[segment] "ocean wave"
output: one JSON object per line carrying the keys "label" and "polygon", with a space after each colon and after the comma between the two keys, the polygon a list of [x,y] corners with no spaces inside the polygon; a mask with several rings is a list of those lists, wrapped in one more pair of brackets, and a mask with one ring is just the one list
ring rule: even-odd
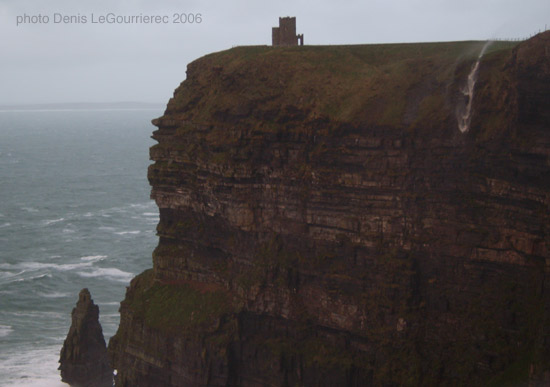
{"label": "ocean wave", "polygon": [[39,349],[33,348],[18,348],[6,353],[2,353],[2,358],[0,358],[0,375],[2,375],[2,386],[9,387],[59,387],[68,386],[60,381],[59,371],[57,371],[59,354],[59,344],[54,345]]}
{"label": "ocean wave", "polygon": [[11,223],[7,222],[5,223],[0,225],[0,228],[5,228],[11,226]]}
{"label": "ocean wave", "polygon": [[[61,264],[51,263],[37,262],[31,261],[33,262],[22,262],[14,264],[8,263],[0,263],[0,269],[5,270],[23,270],[22,272],[17,274],[22,274],[30,270],[33,271],[45,269],[56,269],[62,271],[66,271],[93,265],[91,262],[83,262],[72,264]],[[52,256],[52,258],[61,258],[61,256]]]}
{"label": "ocean wave", "polygon": [[[1,271],[0,274],[0,279],[10,278],[19,276],[25,273],[25,270],[21,270],[23,271],[16,272],[16,273],[8,271]],[[8,264],[3,264],[6,265],[10,265]]]}
{"label": "ocean wave", "polygon": [[43,224],[47,226],[51,224],[53,224],[61,222],[65,220],[65,218],[61,217],[63,218],[48,220],[43,221]]}
{"label": "ocean wave", "polygon": [[146,212],[142,214],[143,216],[152,217],[159,217],[159,213]]}
{"label": "ocean wave", "polygon": [[115,232],[115,234],[120,235],[136,235],[142,232],[138,230],[134,230],[136,231],[129,231]]}
{"label": "ocean wave", "polygon": [[81,276],[86,278],[99,277],[107,277],[117,281],[125,282],[129,282],[133,278],[134,274],[127,272],[121,270],[116,268],[98,268],[89,272],[77,272],[77,274]]}
{"label": "ocean wave", "polygon": [[107,217],[111,217],[111,214],[119,214],[128,212],[128,207],[126,206],[122,206],[124,207],[112,207],[101,211],[101,215]]}
{"label": "ocean wave", "polygon": [[11,283],[18,283],[39,280],[49,278],[53,278],[52,273],[56,271],[60,272],[64,272],[91,267],[95,261],[85,261],[80,263],[70,264],[58,264],[52,263],[30,262],[15,264],[3,263],[5,264],[0,264],[0,278],[4,284]]}
{"label": "ocean wave", "polygon": [[148,202],[146,203],[140,203],[130,204],[129,206],[132,208],[142,208],[142,209],[151,207],[154,202]]}
{"label": "ocean wave", "polygon": [[95,255],[93,256],[84,256],[80,258],[81,260],[86,261],[101,261],[107,258],[109,256],[103,255]]}
{"label": "ocean wave", "polygon": [[20,282],[37,280],[45,278],[52,278],[52,275],[47,273],[45,274],[41,274],[33,276],[21,278],[16,279],[11,282]]}
{"label": "ocean wave", "polygon": [[31,213],[35,213],[40,211],[39,210],[35,208],[31,207],[21,207],[21,210]]}
{"label": "ocean wave", "polygon": [[5,337],[12,333],[13,331],[12,327],[8,325],[0,325],[0,337]]}
{"label": "ocean wave", "polygon": [[[100,211],[96,213],[88,212],[81,215],[81,217],[85,217],[100,216],[109,218],[115,215],[131,213],[134,213],[138,211],[148,211],[147,213],[152,214],[149,216],[153,216],[151,210],[156,209],[156,204],[153,202],[149,203],[139,203],[127,204],[127,205],[108,208],[101,209]],[[158,215],[158,212],[153,215]]]}
{"label": "ocean wave", "polygon": [[69,293],[53,292],[51,293],[45,293],[39,294],[43,297],[48,298],[62,298],[70,296],[70,294]]}
{"label": "ocean wave", "polygon": [[61,271],[66,271],[78,269],[84,267],[92,266],[92,262],[84,262],[72,264],[58,264],[52,263],[30,262],[26,262],[17,265],[23,268],[32,270],[53,269]]}
{"label": "ocean wave", "polygon": [[37,320],[43,319],[47,319],[51,321],[54,320],[60,320],[65,321],[67,315],[66,313],[42,311],[14,311],[10,312],[7,312],[8,315],[20,318],[38,319]]}

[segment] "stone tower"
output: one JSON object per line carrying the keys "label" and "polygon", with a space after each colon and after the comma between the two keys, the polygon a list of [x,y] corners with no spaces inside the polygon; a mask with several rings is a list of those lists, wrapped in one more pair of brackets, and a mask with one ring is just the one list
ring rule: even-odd
{"label": "stone tower", "polygon": [[298,40],[302,46],[303,44],[303,34],[296,35],[296,17],[279,17],[279,27],[272,27],[272,46],[294,46],[298,45]]}

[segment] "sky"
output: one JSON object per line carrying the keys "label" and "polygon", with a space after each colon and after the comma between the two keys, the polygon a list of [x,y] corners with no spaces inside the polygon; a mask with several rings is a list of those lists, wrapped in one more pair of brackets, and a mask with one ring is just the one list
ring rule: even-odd
{"label": "sky", "polygon": [[[305,44],[317,45],[332,44],[357,44],[526,38],[550,26],[550,0],[351,0],[329,1],[280,0],[271,2],[256,0],[47,0],[0,0],[0,105],[81,102],[108,102],[133,101],[165,104],[185,76],[186,64],[208,53],[224,50],[239,45],[271,45],[271,28],[278,25],[278,16],[297,16],[297,33],[303,33]],[[145,23],[142,16],[157,17],[161,22]]]}

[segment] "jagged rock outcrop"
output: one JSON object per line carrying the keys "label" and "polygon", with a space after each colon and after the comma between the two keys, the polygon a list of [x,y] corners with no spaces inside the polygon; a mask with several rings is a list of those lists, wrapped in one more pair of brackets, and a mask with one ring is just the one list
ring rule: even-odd
{"label": "jagged rock outcrop", "polygon": [[109,344],[110,361],[118,371],[117,386],[157,386],[222,385],[259,386],[478,385],[545,381],[548,370],[550,239],[550,105],[549,36],[547,32],[516,46],[495,42],[481,60],[470,129],[462,134],[457,127],[456,108],[462,102],[460,90],[483,42],[285,48],[241,47],[204,57],[188,65],[187,77],[172,97],[164,115],[156,120],[149,176],[153,196],[160,209],[159,244],[153,254],[153,268],[133,280],[122,303],[120,328]]}
{"label": "jagged rock outcrop", "polygon": [[103,335],[101,326],[99,322],[99,307],[94,304],[89,291],[85,287],[79,294],[79,299],[72,313],[72,322],[67,337],[64,342],[59,361],[62,381],[76,387],[113,387],[113,371],[108,363],[106,344]]}

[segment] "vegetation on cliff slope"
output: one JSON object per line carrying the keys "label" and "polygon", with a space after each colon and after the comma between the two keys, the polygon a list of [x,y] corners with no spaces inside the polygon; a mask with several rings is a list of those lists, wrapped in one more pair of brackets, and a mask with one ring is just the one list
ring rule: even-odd
{"label": "vegetation on cliff slope", "polygon": [[[176,90],[174,100],[167,106],[170,112],[183,112],[193,108],[192,121],[206,123],[215,121],[219,112],[224,111],[243,122],[261,120],[261,125],[279,124],[288,121],[320,118],[336,122],[360,123],[371,125],[400,127],[420,118],[430,116],[444,118],[437,111],[449,103],[452,91],[447,89],[458,79],[465,79],[472,63],[478,56],[485,42],[471,41],[446,43],[322,46],[275,48],[263,46],[239,47],[206,56],[189,65],[192,72],[196,66],[204,71],[193,72],[197,80],[191,80],[192,84]],[[486,53],[487,58],[499,51],[509,51],[514,44],[507,42],[494,42]],[[192,86],[199,84],[209,86],[198,90]],[[301,112],[294,111],[292,107],[298,107]],[[307,118],[301,115],[307,111]]]}

